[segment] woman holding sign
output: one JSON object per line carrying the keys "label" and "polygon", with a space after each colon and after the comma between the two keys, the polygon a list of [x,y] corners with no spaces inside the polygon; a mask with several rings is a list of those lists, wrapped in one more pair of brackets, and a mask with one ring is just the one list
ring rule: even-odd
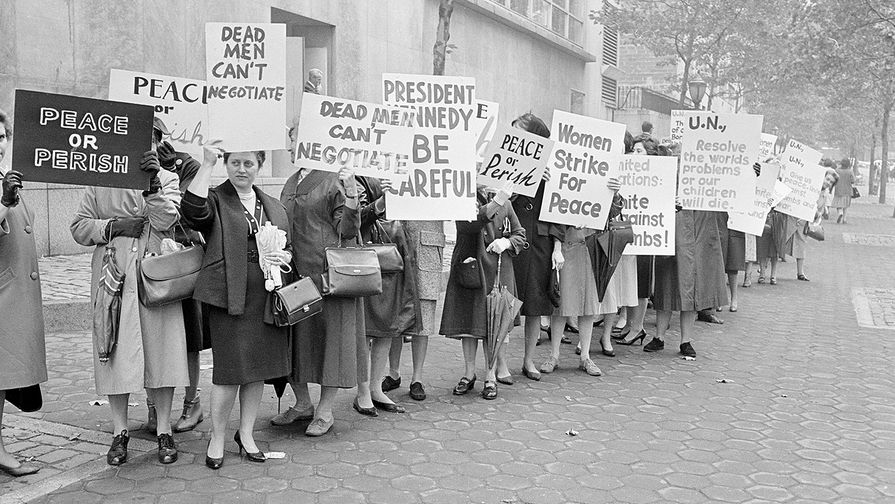
{"label": "woman holding sign", "polygon": [[[526,245],[525,231],[515,214],[512,206],[507,200],[510,195],[502,191],[491,197],[480,187],[477,194],[478,217],[476,221],[456,221],[457,237],[446,290],[440,332],[448,337],[461,340],[466,369],[463,376],[453,390],[453,395],[463,395],[472,390],[476,381],[475,360],[478,342],[486,337],[488,318],[486,306],[486,297],[496,282],[515,296],[516,290],[513,259]],[[483,398],[491,400],[497,397],[497,376],[508,376],[504,342],[499,349],[495,366],[487,370],[482,393]]]}
{"label": "woman holding sign", "polygon": [[[514,195],[512,202],[513,209],[525,231],[529,245],[519,252],[514,261],[515,278],[519,296],[523,303],[521,314],[525,317],[524,328],[525,340],[522,373],[531,380],[540,380],[541,376],[533,360],[536,345],[541,331],[540,316],[552,316],[556,307],[549,294],[551,290],[551,275],[556,275],[562,269],[564,262],[562,247],[566,226],[539,221],[544,194],[545,182],[549,177],[549,169],[539,185],[534,198],[522,195]],[[550,130],[541,119],[529,112],[513,121],[512,126],[546,138],[550,137]],[[562,331],[552,333],[554,339],[558,342],[562,336]],[[504,380],[510,378],[501,376],[497,380]]]}
{"label": "woman holding sign", "polygon": [[[47,380],[44,325],[40,281],[38,271],[38,258],[33,231],[33,212],[21,196],[22,174],[14,170],[5,171],[0,169],[2,188],[0,195],[0,310],[3,320],[0,330],[0,431],[2,427],[4,404],[8,400],[23,410],[34,411],[42,402],[39,384]],[[40,467],[21,463],[6,451],[0,436],[0,471],[15,477],[37,473]],[[0,162],[3,161],[12,132],[9,121],[4,112],[0,111]]]}
{"label": "woman holding sign", "polygon": [[[147,191],[102,187],[87,187],[70,228],[74,241],[85,246],[95,246],[92,263],[92,285],[97,286],[104,273],[103,264],[107,249],[113,250],[112,260],[124,274],[117,348],[106,363],[94,351],[94,368],[97,394],[108,395],[115,436],[107,456],[108,465],[121,465],[127,461],[129,436],[127,424],[128,396],[145,388],[149,399],[154,403],[159,421],[156,429],[159,461],[166,464],[176,462],[178,454],[171,432],[170,414],[175,387],[185,386],[189,383],[184,322],[180,302],[152,308],[144,306],[139,299],[137,262],[147,253],[159,254],[162,239],[173,237],[173,228],[179,217],[178,208],[180,196],[177,176],[161,168],[155,148],[161,140],[161,131],[153,128],[152,149],[143,154],[139,168],[150,175],[150,187]],[[98,349],[106,335],[96,318],[102,319],[103,305],[98,303],[94,308],[94,345]]]}
{"label": "woman holding sign", "polygon": [[[273,325],[264,273],[259,263],[261,258],[256,237],[260,227],[269,222],[287,234],[285,250],[264,254],[267,263],[285,268],[291,261],[291,246],[288,240],[289,225],[285,210],[279,202],[253,184],[265,158],[265,151],[224,153],[216,140],[205,144],[203,163],[184,195],[181,211],[189,226],[207,236],[207,247],[193,297],[204,303],[203,308],[207,313],[214,363],[211,409],[212,430],[206,453],[206,466],[216,470],[223,465],[227,425],[235,400],[239,396],[240,424],[233,438],[241,454],[244,450],[249,461],[263,463],[267,458],[254,441],[254,425],[262,397],[265,380],[286,376],[292,367],[289,358],[289,330]],[[211,174],[219,157],[223,157],[228,180],[216,187],[209,189]]]}

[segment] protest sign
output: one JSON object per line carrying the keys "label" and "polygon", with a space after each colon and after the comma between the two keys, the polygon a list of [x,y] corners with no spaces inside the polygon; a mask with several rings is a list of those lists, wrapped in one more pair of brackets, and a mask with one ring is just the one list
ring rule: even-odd
{"label": "protest sign", "polygon": [[774,147],[777,141],[778,137],[772,134],[762,133],[761,138],[759,152],[759,156],[756,161],[760,163],[764,162],[775,154]]}
{"label": "protest sign", "polygon": [[773,203],[774,187],[781,168],[779,161],[762,164],[761,171],[756,183],[755,191],[751,205],[746,211],[740,212],[728,211],[728,228],[758,236],[762,234],[765,221]]}
{"label": "protest sign", "polygon": [[496,188],[511,188],[512,192],[534,197],[541,181],[554,145],[553,140],[507,125],[499,125],[484,154],[484,159],[477,178],[477,183]]}
{"label": "protest sign", "polygon": [[207,137],[208,118],[205,97],[205,81],[115,69],[110,71],[109,100],[154,106],[155,116],[162,119],[169,131],[169,135],[163,137],[178,151],[187,153],[201,161],[203,154],[203,146]]}
{"label": "protest sign", "polygon": [[670,134],[670,138],[672,142],[680,143],[682,141],[685,121],[685,110],[671,110]]}
{"label": "protest sign", "polygon": [[742,211],[750,209],[754,196],[756,179],[752,166],[758,157],[763,117],[758,115],[738,114],[719,114],[708,111],[686,111],[685,116],[680,163],[678,194],[681,205],[685,209],[716,211]]}
{"label": "protest sign", "polygon": [[622,186],[619,192],[624,199],[623,215],[631,220],[635,240],[624,249],[624,255],[655,255],[666,256],[675,254],[675,193],[677,166],[677,159],[673,157],[645,156],[626,155],[619,160],[618,178]]}
{"label": "protest sign", "polygon": [[15,106],[16,145],[13,151],[12,166],[23,172],[27,181],[137,189],[149,189],[149,176],[138,167],[143,153],[151,148],[153,108],[149,106],[16,89]]}
{"label": "protest sign", "polygon": [[817,208],[817,203],[825,175],[826,168],[817,165],[821,159],[821,153],[804,145],[797,141],[791,139],[788,143],[783,157],[782,182],[791,189],[790,193],[777,204],[776,209],[782,213],[804,220],[813,221]]}
{"label": "protest sign", "polygon": [[343,165],[353,167],[357,175],[384,178],[404,178],[408,175],[407,162],[413,143],[413,110],[386,106],[308,93],[302,101],[295,148],[295,164],[306,168],[337,172]]}
{"label": "protest sign", "polygon": [[781,201],[788,196],[792,189],[781,182],[778,179],[775,183],[773,192],[770,201],[770,206],[774,207]]}
{"label": "protest sign", "polygon": [[548,166],[551,171],[551,179],[545,184],[544,199],[539,219],[544,221],[603,230],[607,221],[614,193],[607,188],[608,179],[616,175],[620,158],[624,150],[623,144],[625,125],[556,110],[553,115],[551,139],[556,142]]}
{"label": "protest sign", "polygon": [[472,129],[475,134],[477,139],[476,145],[477,157],[482,158],[489,142],[494,136],[499,118],[499,103],[476,99],[476,115],[472,122]]}
{"label": "protest sign", "polygon": [[209,128],[209,136],[221,140],[226,151],[274,150],[287,148],[284,132],[287,124],[285,96],[286,72],[286,24],[206,23],[206,73]]}
{"label": "protest sign", "polygon": [[393,74],[383,74],[383,103],[408,108],[414,112],[415,124],[411,155],[408,161],[409,175],[403,180],[395,182],[395,188],[386,193],[386,211],[388,219],[419,220],[474,220],[476,216],[476,134],[473,124],[476,114],[475,79],[465,77]]}

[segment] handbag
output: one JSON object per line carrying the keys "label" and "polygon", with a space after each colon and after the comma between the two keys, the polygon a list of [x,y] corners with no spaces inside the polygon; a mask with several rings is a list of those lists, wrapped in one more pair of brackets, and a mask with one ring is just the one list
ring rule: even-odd
{"label": "handbag", "polygon": [[[146,255],[137,262],[137,279],[139,299],[144,306],[151,307],[157,307],[191,298],[202,266],[205,252],[201,245],[193,244],[180,250],[162,255]],[[188,236],[182,225],[179,221],[176,226],[180,228],[184,236]]]}
{"label": "handbag", "polygon": [[803,232],[804,235],[814,239],[818,241],[824,241],[825,238],[824,233],[824,229],[820,223],[806,222]]}
{"label": "handbag", "polygon": [[138,261],[138,287],[140,300],[143,305],[149,307],[157,307],[191,298],[203,263],[204,251],[201,246],[193,245],[178,251],[163,255],[147,256]]}
{"label": "handbag", "polygon": [[854,186],[852,188],[852,196],[851,194],[852,199],[856,199],[861,197],[861,194],[858,188]]}
{"label": "handbag", "polygon": [[481,289],[483,285],[482,275],[479,263],[475,257],[468,257],[456,265],[454,269],[456,273],[457,282],[462,288],[469,289]]}
{"label": "handbag", "polygon": [[322,297],[313,281],[308,277],[304,277],[299,280],[275,289],[272,293],[274,299],[272,308],[274,323],[277,327],[285,327],[294,325],[315,315],[322,311]]}
{"label": "handbag", "polygon": [[376,251],[368,247],[327,247],[325,251],[325,260],[326,270],[322,275],[323,294],[338,297],[355,298],[381,294],[383,290],[380,263]]}
{"label": "handbag", "polygon": [[393,243],[381,223],[377,220],[374,225],[374,242],[366,244],[363,248],[369,248],[376,252],[382,274],[404,272],[404,261],[395,243]]}
{"label": "handbag", "polygon": [[548,297],[552,305],[557,308],[560,306],[561,299],[560,282],[560,274],[559,270],[551,270],[551,279],[548,292]]}

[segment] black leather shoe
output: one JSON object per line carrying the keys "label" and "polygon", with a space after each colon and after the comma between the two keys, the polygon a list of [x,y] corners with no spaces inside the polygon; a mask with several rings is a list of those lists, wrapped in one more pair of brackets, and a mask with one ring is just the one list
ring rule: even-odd
{"label": "black leather shoe", "polygon": [[703,322],[715,324],[722,324],[725,322],[715,315],[707,311],[701,311],[697,313],[697,320]]}
{"label": "black leather shoe", "polygon": [[654,337],[651,341],[644,346],[643,349],[646,352],[655,352],[660,351],[664,349],[664,341]]}
{"label": "black leather shoe", "polygon": [[463,395],[467,393],[474,388],[474,385],[476,380],[476,376],[475,375],[470,379],[463,377],[461,378],[458,383],[453,390],[453,395]]}
{"label": "black leather shoe", "polygon": [[162,434],[157,437],[158,447],[158,459],[161,464],[170,464],[174,462],[178,459],[178,452],[175,443],[171,434]]}
{"label": "black leather shoe", "polygon": [[687,342],[680,345],[680,353],[685,356],[690,357],[695,357],[696,353],[690,342]]}
{"label": "black leather shoe", "polygon": [[244,447],[242,443],[239,431],[237,431],[234,436],[234,440],[238,446],[241,454],[244,450],[249,461],[261,463],[266,462],[266,457],[264,453],[260,451],[256,452],[248,452]]}
{"label": "black leather shoe", "polygon": [[353,403],[353,407],[359,414],[367,416],[376,417],[379,415],[375,407],[366,408],[360,407],[358,402],[356,398]]}
{"label": "black leather shoe", "polygon": [[422,383],[418,382],[413,382],[410,386],[410,390],[409,394],[412,399],[417,401],[421,401],[425,400],[427,396]]}
{"label": "black leather shoe", "polygon": [[386,375],[382,382],[381,386],[382,392],[388,392],[396,389],[400,387],[401,383],[401,377],[395,379],[388,375]]}
{"label": "black leather shoe", "polygon": [[[223,457],[219,458],[213,458],[208,455],[206,450],[206,456],[205,463],[207,467],[213,470],[217,470],[222,467],[224,458]],[[209,441],[209,447],[210,445],[210,439]]]}
{"label": "black leather shoe", "polygon": [[375,408],[388,412],[393,413],[405,413],[406,411],[404,407],[400,405],[393,403],[387,403],[375,400],[371,400]]}
{"label": "black leather shoe", "polygon": [[107,462],[109,465],[118,466],[125,463],[128,458],[128,453],[127,449],[129,440],[129,435],[127,430],[122,430],[120,434],[116,435],[113,439],[110,449],[107,454]]}

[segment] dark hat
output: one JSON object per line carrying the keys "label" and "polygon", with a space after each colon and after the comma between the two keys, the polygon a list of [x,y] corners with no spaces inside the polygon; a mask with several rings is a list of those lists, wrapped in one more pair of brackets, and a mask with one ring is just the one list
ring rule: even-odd
{"label": "dark hat", "polygon": [[170,135],[170,133],[163,121],[158,116],[154,116],[153,121],[153,129],[159,130],[163,135]]}

